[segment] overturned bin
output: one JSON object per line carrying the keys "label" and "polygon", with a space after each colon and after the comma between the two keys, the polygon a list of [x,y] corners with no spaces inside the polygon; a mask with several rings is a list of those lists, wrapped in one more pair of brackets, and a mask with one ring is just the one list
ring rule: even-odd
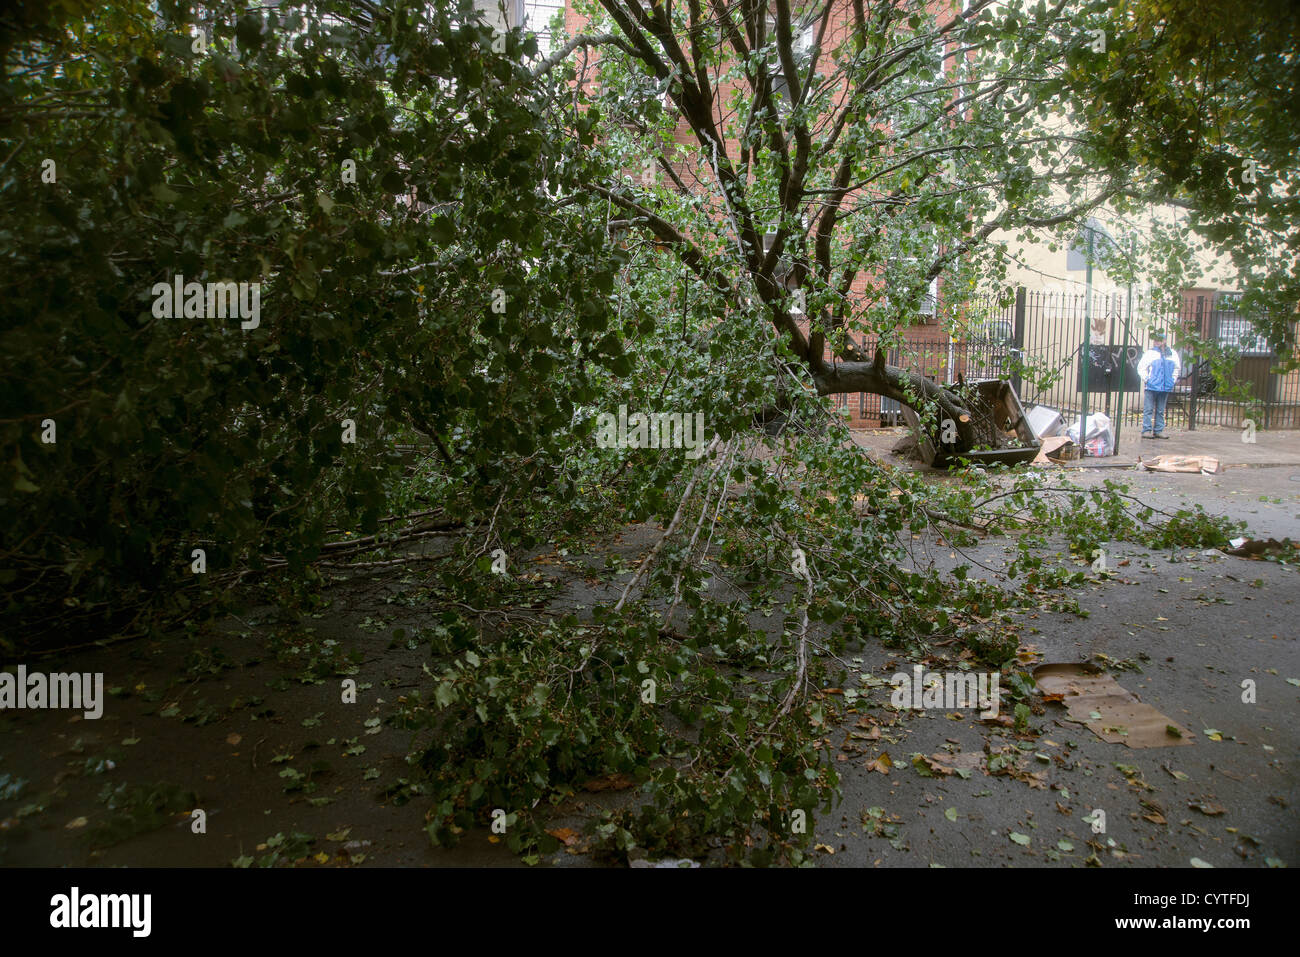
{"label": "overturned bin", "polygon": [[1037,456],[1041,444],[1028,422],[1016,391],[1009,381],[1000,379],[987,379],[962,384],[948,389],[963,405],[970,414],[973,442],[970,449],[960,449],[956,443],[941,443],[939,435],[923,433],[917,413],[907,405],[902,406],[903,416],[915,437],[923,461],[936,468],[945,468],[964,460],[974,464],[993,464],[1014,465],[1031,461]]}

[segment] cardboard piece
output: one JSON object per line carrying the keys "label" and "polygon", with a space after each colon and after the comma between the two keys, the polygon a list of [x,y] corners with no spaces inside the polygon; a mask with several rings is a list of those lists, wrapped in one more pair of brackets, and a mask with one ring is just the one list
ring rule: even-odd
{"label": "cardboard piece", "polygon": [[1140,461],[1139,465],[1146,470],[1166,472],[1216,474],[1222,470],[1220,462],[1216,457],[1204,456],[1160,455],[1148,460]]}
{"label": "cardboard piece", "polygon": [[1054,464],[1066,458],[1060,454],[1065,448],[1074,444],[1069,438],[1063,435],[1057,435],[1043,439],[1038,454],[1033,460],[1033,464]]}
{"label": "cardboard piece", "polygon": [[1131,748],[1145,748],[1190,745],[1195,742],[1191,731],[1140,700],[1120,685],[1108,674],[1086,664],[1068,663],[1046,663],[1033,670],[1033,677],[1043,693],[1068,708],[1068,720],[1083,724],[1101,739],[1110,743],[1122,743]]}

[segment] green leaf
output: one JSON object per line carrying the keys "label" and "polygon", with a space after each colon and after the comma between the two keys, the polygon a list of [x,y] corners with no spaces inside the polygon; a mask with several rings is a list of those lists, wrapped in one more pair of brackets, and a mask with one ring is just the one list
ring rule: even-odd
{"label": "green leaf", "polygon": [[440,708],[446,708],[454,701],[456,697],[453,685],[448,681],[440,682],[435,692],[435,701]]}

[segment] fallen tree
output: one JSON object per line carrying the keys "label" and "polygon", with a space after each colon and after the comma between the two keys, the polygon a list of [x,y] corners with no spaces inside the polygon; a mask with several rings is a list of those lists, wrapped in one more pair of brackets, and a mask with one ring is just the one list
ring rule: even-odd
{"label": "fallen tree", "polygon": [[[1114,163],[1079,163],[1080,155],[1102,156],[1101,134],[1064,135],[1046,130],[1037,110],[1057,95],[1066,52],[1079,42],[1080,12],[1065,5],[1000,11],[988,0],[934,16],[920,4],[769,1],[737,5],[604,0],[584,7],[592,33],[568,45],[584,55],[574,66],[575,104],[601,119],[611,171],[641,171],[631,184],[617,174],[597,191],[725,301],[752,305],[729,316],[730,320],[770,322],[819,394],[871,391],[957,423],[959,451],[972,445],[967,413],[953,394],[913,370],[886,364],[884,344],[900,344],[932,281],[941,278],[950,317],[973,282],[998,274],[997,256],[977,256],[993,233],[1070,224],[1113,197],[1142,194],[1131,169]],[[876,335],[882,348],[864,357],[854,339]]]}

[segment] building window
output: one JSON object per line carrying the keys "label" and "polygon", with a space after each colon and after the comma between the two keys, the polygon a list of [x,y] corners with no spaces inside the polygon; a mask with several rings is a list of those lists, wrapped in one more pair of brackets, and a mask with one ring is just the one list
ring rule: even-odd
{"label": "building window", "polygon": [[936,314],[936,309],[938,301],[938,276],[930,281],[926,294],[922,298],[921,304],[918,311],[920,315],[933,318]]}
{"label": "building window", "polygon": [[[915,307],[914,315],[920,318],[923,323],[933,323],[937,320],[939,297],[939,281],[936,277],[930,280],[917,300],[913,300]],[[888,274],[916,267],[919,261],[916,257],[891,258],[887,266]],[[887,290],[884,301],[887,309],[891,304],[891,293]],[[901,291],[895,286],[892,292],[897,293]]]}
{"label": "building window", "polygon": [[521,0],[524,7],[524,23],[527,29],[533,32],[537,39],[540,57],[548,57],[564,39],[563,24],[560,25],[560,32],[553,35],[550,24],[558,12],[562,17],[565,6],[565,0]]}
{"label": "building window", "polygon": [[1249,319],[1238,314],[1237,307],[1241,295],[1237,293],[1219,293],[1216,299],[1214,308],[1217,314],[1218,342],[1221,348],[1237,350],[1242,356],[1267,356],[1273,353],[1267,340],[1254,329]]}
{"label": "building window", "polygon": [[[776,46],[777,23],[775,17],[769,17],[767,25],[767,37],[772,50],[767,63],[773,92],[777,99],[777,107],[783,114],[790,111],[789,85]],[[801,70],[807,67],[815,40],[816,20],[811,20],[803,24],[792,23],[793,40],[792,51],[796,65]]]}

